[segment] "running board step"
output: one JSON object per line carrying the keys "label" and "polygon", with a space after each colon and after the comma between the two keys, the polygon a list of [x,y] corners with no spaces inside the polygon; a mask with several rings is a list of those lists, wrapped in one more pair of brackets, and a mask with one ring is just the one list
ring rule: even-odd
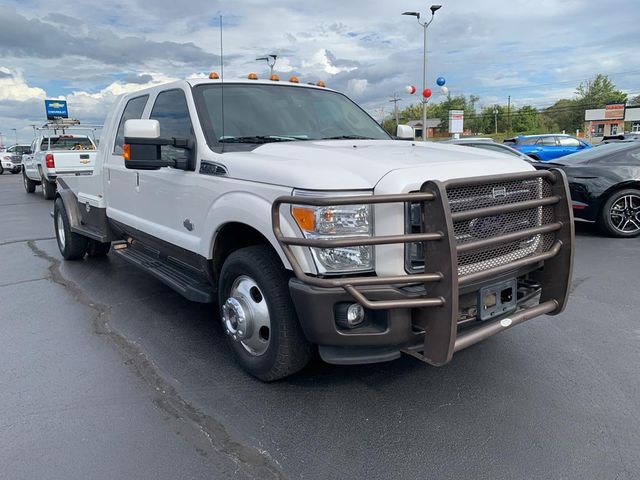
{"label": "running board step", "polygon": [[132,247],[124,243],[114,244],[112,252],[132,264],[144,270],[182,295],[189,300],[202,303],[210,303],[215,300],[212,286],[207,282],[203,275],[197,273],[191,269],[180,265],[170,260],[161,259],[154,255],[146,252],[139,248]]}

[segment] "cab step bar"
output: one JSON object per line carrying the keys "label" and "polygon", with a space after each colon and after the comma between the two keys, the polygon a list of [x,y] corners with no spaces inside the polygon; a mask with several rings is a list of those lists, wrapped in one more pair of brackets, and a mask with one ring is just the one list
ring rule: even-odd
{"label": "cab step bar", "polygon": [[203,303],[212,303],[215,299],[213,288],[202,274],[169,258],[160,258],[155,252],[124,242],[113,243],[112,252],[128,262],[144,270],[176,291],[191,301]]}

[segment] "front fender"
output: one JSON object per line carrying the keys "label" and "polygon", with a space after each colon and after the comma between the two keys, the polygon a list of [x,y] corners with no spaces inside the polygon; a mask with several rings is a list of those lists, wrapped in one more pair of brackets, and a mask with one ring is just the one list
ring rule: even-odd
{"label": "front fender", "polygon": [[[209,259],[213,258],[213,250],[217,235],[224,226],[229,223],[241,223],[253,228],[262,234],[276,251],[287,269],[292,269],[274,235],[271,220],[271,212],[272,202],[256,194],[243,191],[234,191],[225,194],[218,198],[212,205],[206,217],[205,228],[201,241],[200,251],[202,255]],[[296,254],[304,270],[310,273],[316,273],[315,266],[307,249],[297,249]],[[300,235],[289,214],[283,211],[281,215],[281,226],[286,235],[293,236]]]}

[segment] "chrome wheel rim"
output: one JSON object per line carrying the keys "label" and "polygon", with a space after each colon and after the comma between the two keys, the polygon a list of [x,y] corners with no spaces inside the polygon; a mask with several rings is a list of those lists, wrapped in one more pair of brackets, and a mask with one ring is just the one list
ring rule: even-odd
{"label": "chrome wheel rim", "polygon": [[247,352],[254,356],[259,356],[264,354],[269,346],[271,329],[269,311],[264,296],[255,281],[250,276],[240,275],[233,283],[229,295],[222,308],[222,320],[225,332],[233,341],[241,344]]}
{"label": "chrome wheel rim", "polygon": [[63,221],[62,216],[60,212],[57,213],[56,222],[56,228],[58,241],[61,249],[63,250],[65,246],[65,234]]}
{"label": "chrome wheel rim", "polygon": [[610,212],[610,217],[613,228],[622,233],[627,234],[634,234],[640,232],[640,195],[632,194],[627,194],[616,200],[611,207]]}
{"label": "chrome wheel rim", "polygon": [[23,184],[25,188],[25,190],[28,189],[27,180],[25,175],[23,172]]}

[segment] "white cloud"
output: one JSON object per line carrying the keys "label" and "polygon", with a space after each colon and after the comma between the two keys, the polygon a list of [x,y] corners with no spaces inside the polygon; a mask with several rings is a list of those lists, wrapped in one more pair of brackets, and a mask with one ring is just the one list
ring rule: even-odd
{"label": "white cloud", "polygon": [[355,95],[362,95],[367,88],[368,84],[368,79],[350,79],[348,82],[348,88],[349,92]]}
{"label": "white cloud", "polygon": [[35,99],[45,99],[46,93],[43,89],[36,87],[31,87],[27,85],[20,72],[11,70],[5,67],[0,67],[0,72],[3,74],[0,78],[0,101],[5,101],[9,100],[18,101],[25,101]]}

